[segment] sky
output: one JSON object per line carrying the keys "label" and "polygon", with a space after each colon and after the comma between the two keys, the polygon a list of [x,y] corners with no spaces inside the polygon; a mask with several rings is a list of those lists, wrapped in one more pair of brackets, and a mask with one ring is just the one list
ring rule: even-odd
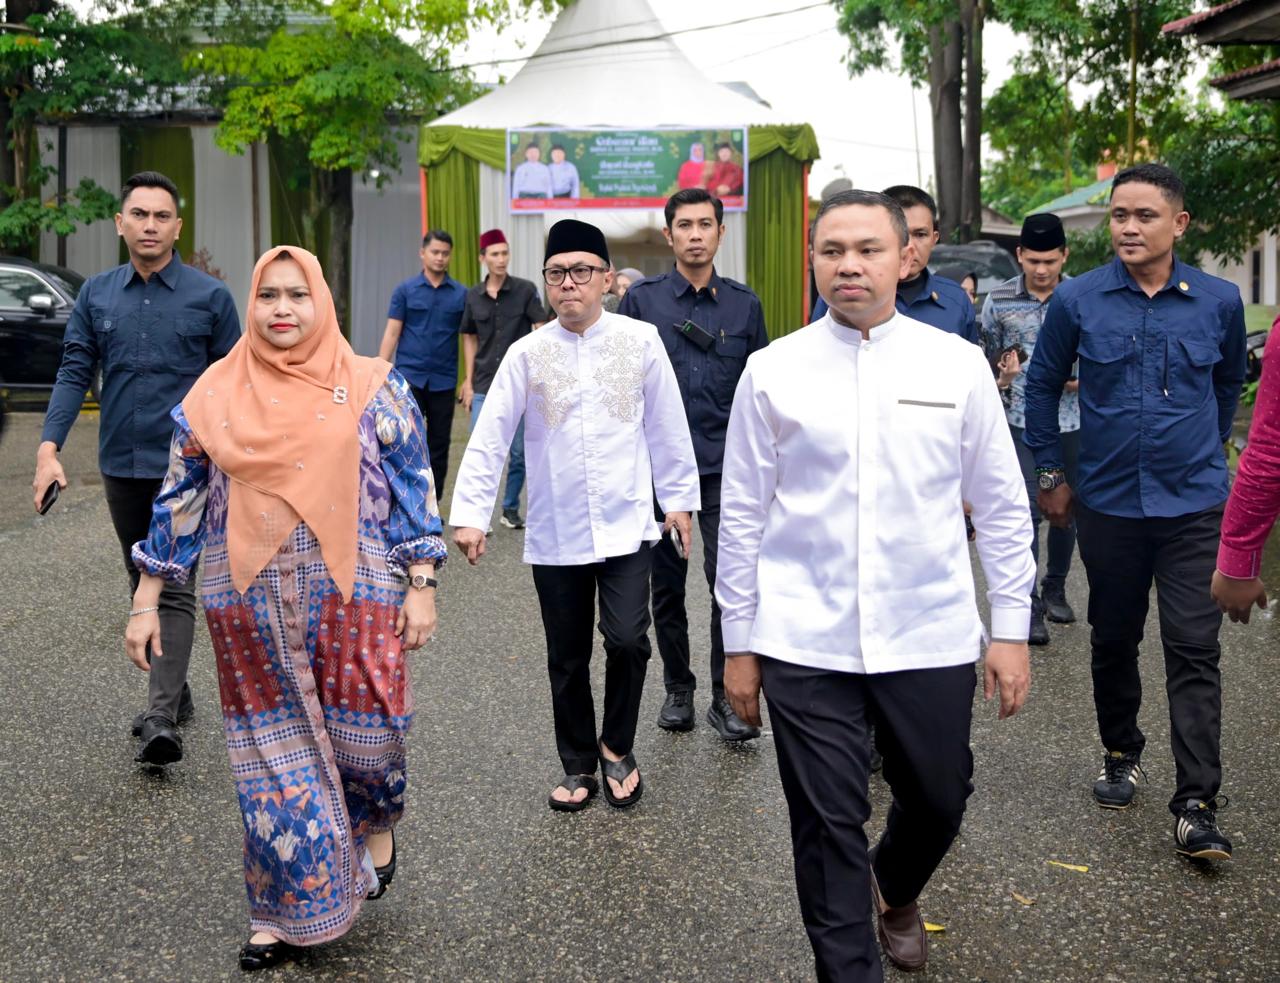
{"label": "sky", "polygon": [[[676,36],[675,42],[708,77],[717,82],[745,81],[779,113],[814,126],[822,156],[811,169],[810,187],[815,195],[829,181],[845,175],[858,187],[878,189],[897,183],[928,184],[932,171],[932,142],[927,88],[914,90],[907,76],[893,72],[873,73],[850,79],[844,60],[848,40],[838,32],[836,9],[830,4],[754,22]],[[669,32],[810,5],[813,0],[648,0],[657,18]],[[552,18],[532,17],[500,32],[478,32],[465,49],[456,52],[456,64],[531,54],[548,31]],[[990,24],[984,29],[985,92],[991,93],[1011,74],[1010,62],[1019,45],[1016,36],[1002,25]],[[516,73],[519,63],[474,70],[479,82],[493,82]]]}

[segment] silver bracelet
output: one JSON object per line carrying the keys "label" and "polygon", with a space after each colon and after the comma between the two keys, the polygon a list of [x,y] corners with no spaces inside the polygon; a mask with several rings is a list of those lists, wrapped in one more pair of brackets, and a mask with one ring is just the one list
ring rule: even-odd
{"label": "silver bracelet", "polygon": [[159,606],[151,606],[132,610],[128,613],[130,618],[143,614],[153,612],[157,612],[160,610]]}

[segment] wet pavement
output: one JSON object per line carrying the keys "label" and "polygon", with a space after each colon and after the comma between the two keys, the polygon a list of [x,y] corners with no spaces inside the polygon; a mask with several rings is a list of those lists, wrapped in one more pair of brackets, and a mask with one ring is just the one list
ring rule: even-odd
{"label": "wet pavement", "polygon": [[[786,813],[770,736],[740,748],[723,747],[703,720],[709,687],[702,653],[696,731],[671,736],[652,725],[662,697],[660,661],[652,662],[635,753],[647,780],[645,798],[633,811],[613,812],[601,800],[578,816],[551,813],[544,800],[557,775],[541,625],[528,569],[520,561],[521,534],[496,525],[488,556],[476,570],[455,556],[441,586],[439,638],[412,657],[418,712],[411,743],[409,809],[400,831],[397,881],[344,938],[261,978],[336,980],[811,980],[812,961],[795,900]],[[0,981],[240,979],[235,954],[246,933],[239,818],[226,763],[209,642],[200,626],[190,674],[198,712],[186,731],[185,761],[160,773],[135,766],[127,725],[145,697],[144,679],[124,658],[121,640],[129,597],[95,467],[96,417],[81,418],[63,455],[73,484],[45,519],[30,509],[30,480],[40,416],[15,413],[0,449],[0,661],[7,671],[0,715],[0,830],[8,888],[0,917]],[[999,723],[990,705],[974,709],[975,790],[961,836],[921,900],[925,918],[946,930],[933,935],[926,980],[1134,981],[1280,979],[1280,772],[1274,752],[1280,740],[1279,622],[1266,613],[1249,625],[1224,628],[1224,760],[1231,807],[1220,816],[1238,855],[1230,864],[1201,867],[1173,855],[1167,799],[1174,781],[1155,618],[1144,651],[1148,783],[1127,813],[1100,811],[1089,797],[1100,754],[1091,704],[1086,625],[1052,626],[1053,644],[1033,651],[1032,699],[1019,717]],[[710,603],[691,573],[691,632],[705,640]],[[888,805],[887,788],[873,779],[873,834]],[[1068,596],[1082,615],[1087,594],[1077,565]],[[1271,550],[1270,582],[1280,589],[1276,549]],[[465,438],[459,418],[454,468]]]}

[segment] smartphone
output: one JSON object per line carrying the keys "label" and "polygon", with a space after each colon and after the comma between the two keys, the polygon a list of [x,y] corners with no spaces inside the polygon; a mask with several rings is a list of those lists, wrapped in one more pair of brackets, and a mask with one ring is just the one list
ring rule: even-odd
{"label": "smartphone", "polygon": [[687,555],[680,538],[678,530],[675,526],[672,526],[668,533],[671,543],[680,559],[687,559]]}
{"label": "smartphone", "polygon": [[60,486],[57,480],[53,480],[47,488],[42,498],[39,510],[40,515],[46,514],[57,500],[60,490]]}

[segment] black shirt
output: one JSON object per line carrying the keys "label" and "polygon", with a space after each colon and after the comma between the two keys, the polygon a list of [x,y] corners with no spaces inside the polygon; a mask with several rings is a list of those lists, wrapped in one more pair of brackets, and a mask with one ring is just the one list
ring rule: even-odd
{"label": "black shirt", "polygon": [[477,335],[477,349],[474,362],[472,385],[475,393],[486,395],[502,359],[515,341],[531,332],[533,324],[547,320],[537,288],[532,282],[518,277],[508,276],[500,287],[496,298],[490,296],[487,290],[487,279],[468,289],[460,327],[460,333]]}
{"label": "black shirt", "polygon": [[[697,290],[675,269],[664,275],[644,279],[630,285],[617,312],[655,325],[668,351],[684,401],[700,474],[719,474],[722,468],[725,434],[735,391],[749,355],[768,343],[761,303],[755,293],[744,285],[713,273],[707,288]],[[688,319],[715,336],[715,342],[706,352],[687,339],[676,327]]]}

